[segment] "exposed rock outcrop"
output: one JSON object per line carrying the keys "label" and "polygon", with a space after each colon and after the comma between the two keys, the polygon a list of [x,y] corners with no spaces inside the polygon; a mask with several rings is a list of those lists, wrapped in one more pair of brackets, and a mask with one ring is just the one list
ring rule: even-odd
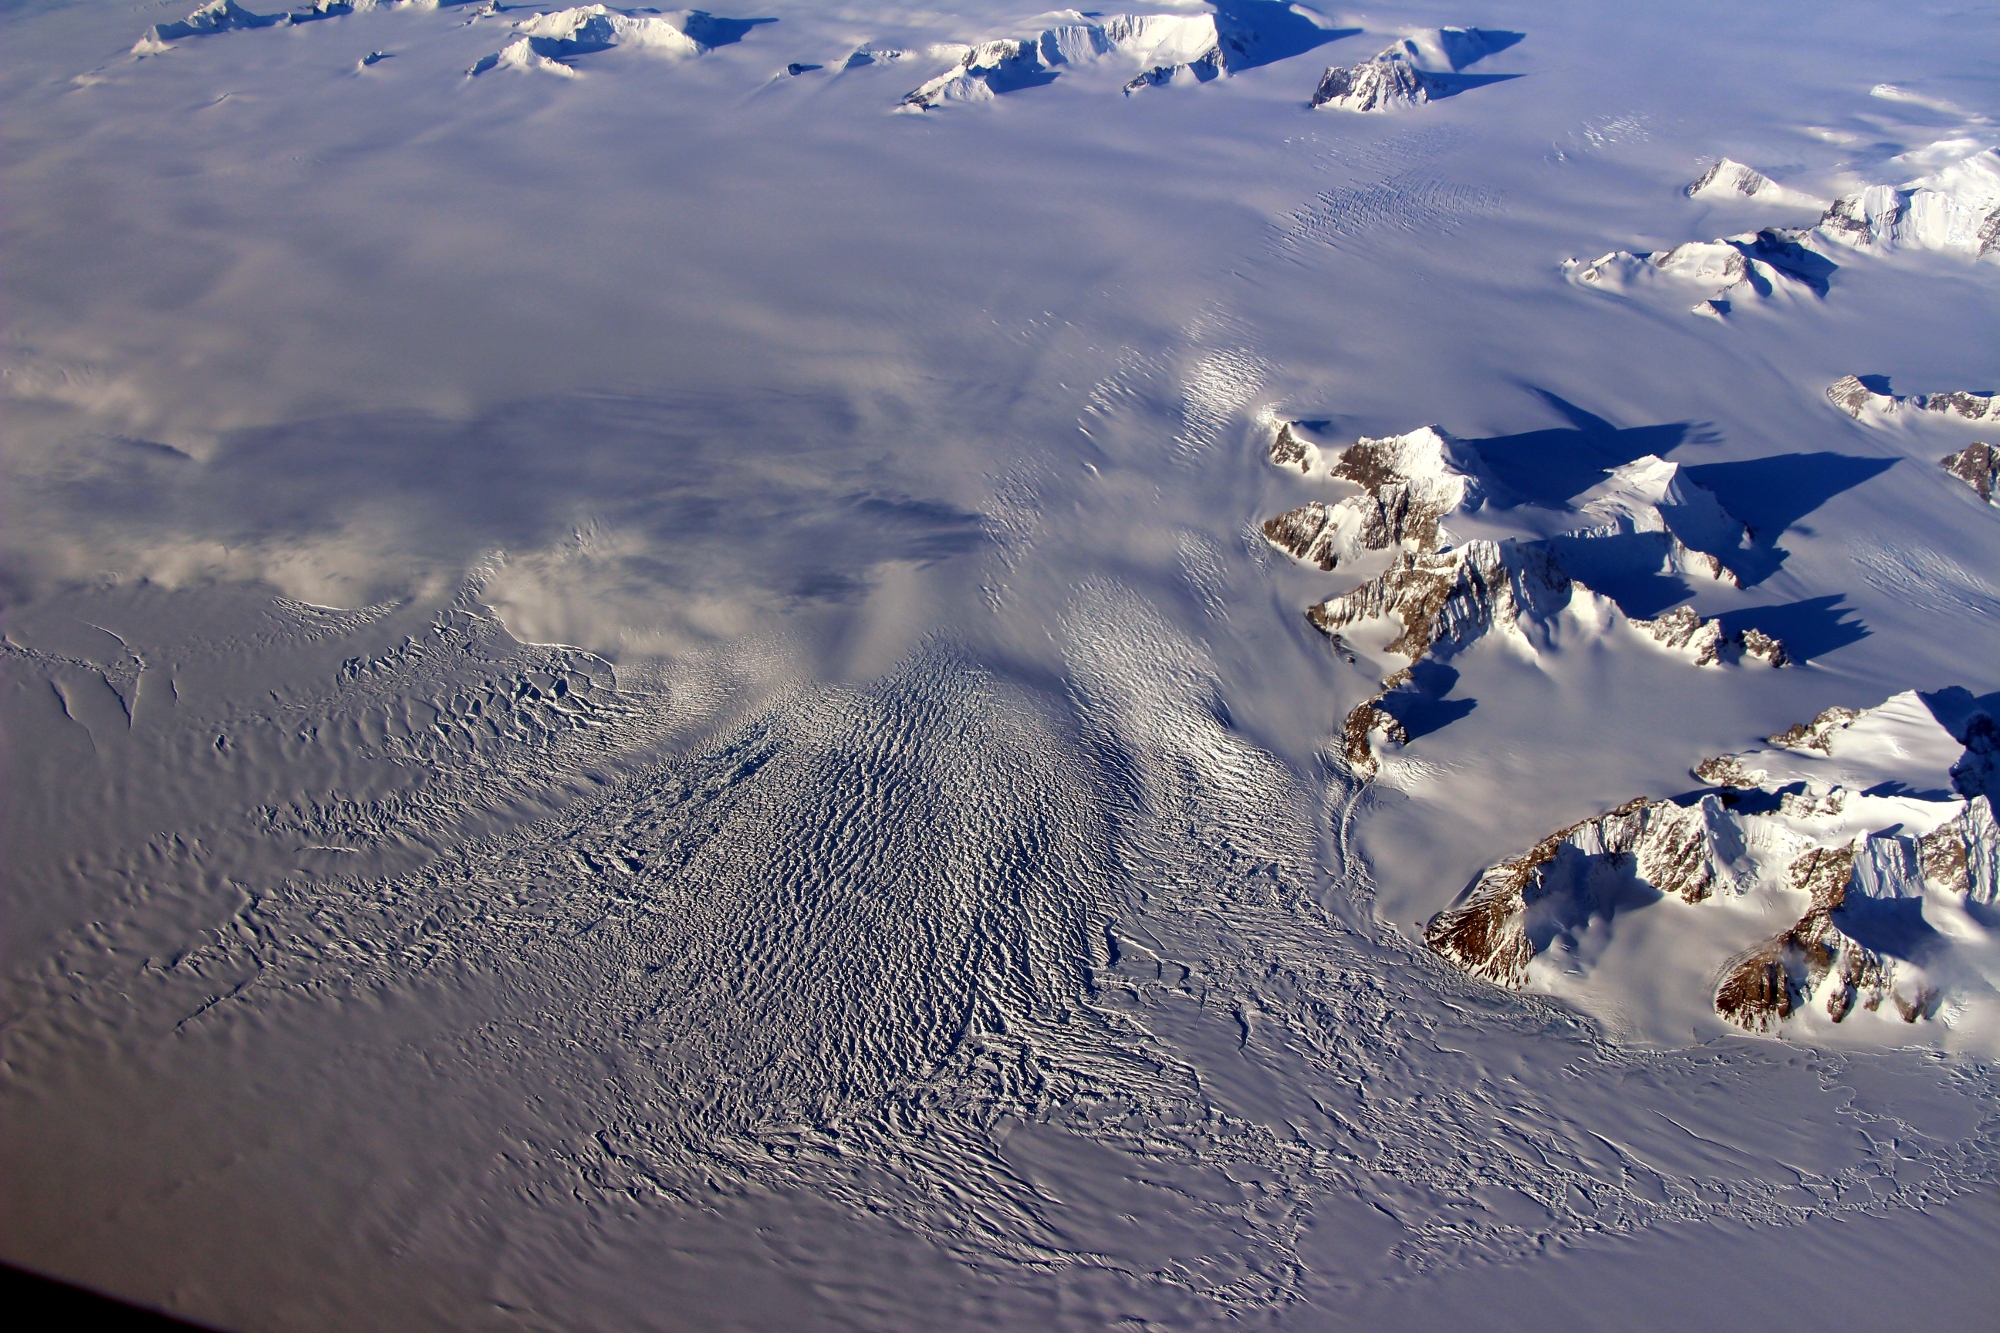
{"label": "exposed rock outcrop", "polygon": [[2000,395],[1986,395],[1961,391],[1955,392],[1901,396],[1875,391],[1857,376],[1849,375],[1829,386],[1825,394],[1835,406],[1857,419],[1909,411],[1931,412],[1956,416],[1971,421],[2000,421]]}
{"label": "exposed rock outcrop", "polygon": [[1494,30],[1445,28],[1413,32],[1368,61],[1349,67],[1328,67],[1309,102],[1310,107],[1374,113],[1421,104],[1457,92],[1463,83],[1451,76],[1519,39],[1519,34]]}
{"label": "exposed rock outcrop", "polygon": [[1448,656],[1496,627],[1515,628],[1524,617],[1549,617],[1568,603],[1572,584],[1540,544],[1478,540],[1442,552],[1405,552],[1389,570],[1347,593],[1307,609],[1308,622],[1330,636],[1343,627],[1386,617],[1399,622],[1401,632],[1386,648],[1414,662],[1428,656]]}
{"label": "exposed rock outcrop", "polygon": [[1319,447],[1298,433],[1297,423],[1282,422],[1269,452],[1269,458],[1273,465],[1283,468],[1295,468],[1303,475],[1310,475],[1321,463],[1323,455]]}
{"label": "exposed rock outcrop", "polygon": [[1863,714],[1858,710],[1836,705],[1824,710],[1809,722],[1795,724],[1785,731],[1768,737],[1770,743],[1784,748],[1830,754],[1833,735],[1853,722]]}
{"label": "exposed rock outcrop", "polygon": [[[1585,933],[1601,941],[1623,915],[1652,911],[1664,896],[1694,908],[1718,896],[1798,906],[1791,926],[1725,959],[1713,975],[1713,1012],[1745,1030],[1774,1034],[1813,1005],[1836,1025],[1863,1011],[1912,1023],[1935,1016],[1955,985],[1991,988],[1976,972],[1991,961],[1977,921],[1951,904],[1986,909],[2000,899],[2000,833],[1989,794],[1958,777],[1989,732],[2000,751],[2000,723],[1977,711],[1954,734],[1912,693],[1864,712],[1837,707],[1772,739],[1786,748],[1705,759],[1693,772],[1712,789],[1673,801],[1637,800],[1559,830],[1520,855],[1487,868],[1424,932],[1429,947],[1471,974],[1517,989],[1534,984],[1535,960]],[[1928,925],[1927,903],[1958,914],[1952,936]],[[1950,768],[1958,790],[1940,790],[1937,773],[1957,748],[1964,756]],[[1954,955],[1960,941],[1974,952]]]}
{"label": "exposed rock outcrop", "polygon": [[[1769,1033],[1823,989],[1828,1016],[1836,1023],[1846,1018],[1858,1000],[1871,1012],[1895,992],[1895,964],[1851,938],[1834,923],[1834,914],[1845,906],[1859,855],[1872,862],[1880,855],[1865,845],[1811,849],[1791,865],[1789,873],[1793,891],[1807,893],[1811,904],[1803,917],[1788,930],[1740,954],[1725,965],[1714,995],[1715,1012],[1749,1031]],[[1932,998],[1921,984],[1909,998],[1898,997],[1897,1008],[1910,1022],[1920,1015]],[[1892,844],[1900,851],[1900,839],[1868,839]]]}
{"label": "exposed rock outcrop", "polygon": [[1788,665],[1790,658],[1781,641],[1754,628],[1732,633],[1724,630],[1719,620],[1701,618],[1692,608],[1681,606],[1652,619],[1632,619],[1631,624],[1668,648],[1686,653],[1699,666],[1715,666],[1745,658],[1764,661],[1775,668]]}
{"label": "exposed rock outcrop", "polygon": [[[1389,570],[1348,593],[1307,609],[1307,620],[1339,645],[1341,627],[1384,618],[1394,619],[1401,631],[1385,650],[1417,662],[1427,657],[1447,657],[1497,627],[1518,632],[1521,620],[1547,618],[1569,603],[1571,584],[1542,545],[1474,540],[1447,552],[1405,552]],[[1343,752],[1351,768],[1364,779],[1374,776],[1380,766],[1372,738],[1378,734],[1393,745],[1408,743],[1408,732],[1383,703],[1411,683],[1412,673],[1407,668],[1388,677],[1379,693],[1352,709],[1343,725]]]}
{"label": "exposed rock outcrop", "polygon": [[[1419,552],[1436,552],[1447,538],[1440,521],[1449,514],[1476,508],[1491,488],[1475,455],[1436,427],[1425,427],[1399,437],[1363,438],[1338,454],[1325,475],[1361,487],[1361,493],[1335,502],[1312,502],[1265,522],[1265,538],[1296,558],[1329,571],[1358,553],[1400,547]],[[1317,447],[1305,445],[1287,424],[1270,452],[1273,462],[1309,472],[1320,457]]]}
{"label": "exposed rock outcrop", "polygon": [[[1565,537],[1541,541],[1472,541],[1453,548],[1442,520],[1453,514],[1474,512],[1502,491],[1473,446],[1430,426],[1400,436],[1362,439],[1340,452],[1323,450],[1292,423],[1282,423],[1268,452],[1273,465],[1358,488],[1338,501],[1314,500],[1264,522],[1263,537],[1285,553],[1327,572],[1366,552],[1394,551],[1396,560],[1385,571],[1348,592],[1308,608],[1307,617],[1350,662],[1356,660],[1340,631],[1369,621],[1392,621],[1399,627],[1384,650],[1417,661],[1448,656],[1492,630],[1520,632],[1522,620],[1544,621],[1569,605],[1575,584],[1558,560],[1556,543],[1638,535],[1657,537],[1664,565],[1735,583],[1727,556],[1744,549],[1748,533],[1711,493],[1685,477],[1677,465],[1650,455],[1620,467],[1582,499],[1585,525]],[[1781,642],[1754,629],[1733,633],[1683,607],[1653,620],[1633,620],[1632,625],[1704,666],[1755,658],[1779,667],[1789,660]],[[1397,719],[1393,696],[1413,686],[1407,668],[1384,681],[1380,692],[1353,708],[1343,725],[1343,754],[1364,779],[1380,769],[1373,738],[1406,744],[1409,732]]]}
{"label": "exposed rock outcrop", "polygon": [[1371,777],[1380,769],[1374,737],[1380,735],[1387,743],[1400,746],[1409,742],[1409,733],[1402,722],[1380,706],[1386,692],[1352,709],[1343,724],[1343,755],[1352,770],[1364,777]]}
{"label": "exposed rock outcrop", "polygon": [[1529,962],[1547,941],[1537,942],[1535,914],[1563,923],[1614,913],[1620,900],[1648,888],[1698,904],[1720,888],[1739,893],[1744,858],[1739,835],[1721,799],[1710,795],[1691,807],[1640,799],[1555,832],[1523,854],[1483,871],[1459,904],[1435,916],[1424,930],[1426,943],[1467,972],[1516,989],[1526,983]]}
{"label": "exposed rock outcrop", "polygon": [[2000,506],[2000,449],[1984,441],[1973,443],[1966,448],[1941,459],[1940,463],[1946,472],[1964,482],[1974,490],[1982,500]]}
{"label": "exposed rock outcrop", "polygon": [[1436,76],[1402,61],[1380,58],[1349,67],[1328,67],[1308,104],[1314,108],[1328,107],[1359,112],[1377,112],[1425,103],[1444,92],[1442,81]]}

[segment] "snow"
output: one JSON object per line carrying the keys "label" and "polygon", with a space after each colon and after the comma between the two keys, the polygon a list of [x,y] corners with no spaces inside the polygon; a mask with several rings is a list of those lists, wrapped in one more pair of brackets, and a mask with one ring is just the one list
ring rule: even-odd
{"label": "snow", "polygon": [[968,44],[952,69],[924,83],[904,98],[905,108],[928,110],[950,102],[977,102],[1053,81],[1059,69],[1109,62],[1138,71],[1125,83],[1125,92],[1177,82],[1203,82],[1229,73],[1231,49],[1243,53],[1255,40],[1255,31],[1245,31],[1226,42],[1214,15],[1122,15],[1098,21],[1077,11],[1063,11],[1058,24],[1022,39],[990,39]]}
{"label": "snow", "polygon": [[523,35],[495,54],[478,60],[467,72],[474,76],[495,68],[545,72],[571,78],[578,72],[567,60],[616,47],[632,49],[671,62],[692,57],[707,49],[687,31],[691,24],[699,32],[708,16],[700,10],[663,15],[653,11],[617,11],[598,4],[545,13],[514,23],[514,29]]}
{"label": "snow", "polygon": [[[1979,913],[2000,891],[1992,876],[2000,841],[1988,792],[1957,779],[1969,750],[1912,690],[1853,716],[1824,735],[1824,745],[1717,757],[1698,766],[1697,776],[1727,777],[1724,788],[1687,804],[1637,801],[1558,833],[1526,855],[1483,871],[1460,903],[1432,920],[1425,937],[1454,963],[1498,982],[1567,996],[1636,1040],[1667,1040],[1691,1020],[1690,996],[1714,995],[1710,1017],[1765,1033],[1802,1028],[1828,1040],[1827,1028],[1933,1025],[1941,1041],[1990,1053],[2000,1047],[2000,954]],[[1704,911],[1712,901],[1730,905],[1714,922],[1682,919],[1676,907]],[[1766,973],[1747,996],[1736,981],[1745,968]],[[1995,725],[1982,713],[1966,732]]]}
{"label": "snow", "polygon": [[1977,147],[1941,170],[1898,186],[1874,185],[1840,198],[1831,205],[1817,230],[1831,241],[1858,248],[1942,250],[1971,258],[2000,257],[2000,150],[1965,140],[1949,140],[1930,146],[1950,154]]}
{"label": "snow", "polygon": [[[1407,4],[1357,15],[1261,0],[1050,14],[978,0],[911,7],[781,1],[707,15],[559,6],[362,6],[129,47],[192,9],[79,0],[0,13],[5,155],[0,548],[4,1258],[229,1328],[1413,1329],[1796,1320],[1802,1298],[1852,1321],[1979,1324],[1995,1168],[1990,795],[2000,612],[1994,510],[1945,459],[1992,440],[2000,269],[1960,249],[1816,239],[1810,209],[1684,191],[1721,157],[1816,200],[1939,179],[1993,147],[1993,61],[1962,16],[1836,0],[1797,24],[1745,5]],[[1699,832],[1713,884],[1696,902],[1614,865],[1616,830],[1582,831],[1517,990],[1454,968],[1422,936],[1486,870],[1637,798],[1663,815],[1647,869]],[[895,108],[985,42],[1033,43],[1046,80],[913,115]],[[1325,74],[1391,49],[1427,100],[1383,115],[1307,109]],[[1263,524],[1316,503],[1355,521],[1331,569],[1273,547]],[[1717,1012],[1718,973],[1737,959],[1743,1015],[1781,970],[1793,1012],[1745,1024]],[[1562,256],[1631,256],[1629,300],[1564,280]],[[1095,51],[1122,14],[1217,42]],[[1686,247],[1680,265],[1743,264],[1771,289],[1679,277],[1650,261]],[[1448,28],[1523,36],[1454,70]],[[1770,772],[1746,786],[1690,772],[1723,755]],[[497,69],[515,45],[576,77]],[[1322,633],[1309,610],[1382,610]],[[1780,268],[1791,244],[1832,270]],[[1852,375],[1859,416],[1826,396]]]}
{"label": "snow", "polygon": [[1684,192],[1691,199],[1734,201],[1740,199],[1754,199],[1757,203],[1780,207],[1805,208],[1820,212],[1828,206],[1827,201],[1777,184],[1745,164],[1724,157],[1718,159],[1698,178],[1687,186]]}
{"label": "snow", "polygon": [[1454,77],[1467,67],[1520,41],[1522,33],[1448,27],[1411,31],[1369,61],[1349,68],[1329,67],[1309,103],[1313,106],[1360,112],[1383,112],[1451,96],[1488,79]]}

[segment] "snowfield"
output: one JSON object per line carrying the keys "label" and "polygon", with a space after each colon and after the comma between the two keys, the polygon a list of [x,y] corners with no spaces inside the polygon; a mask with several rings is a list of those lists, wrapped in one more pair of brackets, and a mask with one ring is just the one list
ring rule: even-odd
{"label": "snowfield", "polygon": [[1824,1320],[1916,1330],[1984,1327],[2000,1216],[2000,507],[2000,90],[1989,15],[1831,0],[1794,23],[1739,4],[1414,3],[1363,13],[1282,0],[1166,0],[1122,11],[804,3],[707,10],[472,3],[67,3],[2,13],[0,456],[0,1259],[230,1329],[1675,1329]]}

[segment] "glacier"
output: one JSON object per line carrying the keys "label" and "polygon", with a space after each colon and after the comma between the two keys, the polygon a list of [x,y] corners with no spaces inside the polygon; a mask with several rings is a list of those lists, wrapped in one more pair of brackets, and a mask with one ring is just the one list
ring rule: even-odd
{"label": "glacier", "polygon": [[1977,16],[1835,2],[1790,25],[1740,5],[1157,3],[1092,13],[994,4],[724,6],[72,1],[0,12],[6,327],[0,338],[0,838],[0,1259],[219,1328],[1516,1329],[1838,1319],[1956,1329],[1991,1319],[1982,1257],[2000,1220],[1990,788],[2000,635],[1994,482],[1993,76]]}

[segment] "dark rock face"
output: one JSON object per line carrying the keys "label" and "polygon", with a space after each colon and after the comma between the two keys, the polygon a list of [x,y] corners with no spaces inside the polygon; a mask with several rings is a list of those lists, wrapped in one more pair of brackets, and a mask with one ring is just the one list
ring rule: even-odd
{"label": "dark rock face", "polygon": [[1273,465],[1283,468],[1295,468],[1303,474],[1309,472],[1314,450],[1301,439],[1295,431],[1293,423],[1282,424],[1269,452],[1269,458]]}
{"label": "dark rock face", "polygon": [[1331,571],[1338,562],[1338,555],[1330,538],[1335,532],[1335,505],[1315,501],[1265,521],[1262,528],[1265,538],[1275,546],[1303,562],[1313,564],[1324,571]]}
{"label": "dark rock face", "polygon": [[1698,666],[1720,665],[1727,660],[1755,658],[1775,667],[1787,665],[1790,657],[1781,641],[1754,628],[1731,634],[1724,631],[1719,620],[1702,618],[1689,607],[1682,606],[1651,620],[1635,619],[1632,624],[1668,647],[1684,650],[1692,654]]}
{"label": "dark rock face", "polygon": [[[2000,421],[2000,396],[1980,394],[1962,391],[1901,396],[1874,391],[1857,376],[1849,375],[1829,386],[1826,396],[1840,409],[1857,418],[1869,410],[1886,413],[1907,410],[1947,413],[1972,421]],[[1992,446],[1974,445],[1973,449],[1985,448],[1990,450]]]}
{"label": "dark rock face", "polygon": [[[1441,522],[1447,513],[1479,503],[1482,484],[1459,465],[1457,441],[1429,427],[1402,436],[1360,440],[1339,453],[1327,474],[1333,479],[1358,485],[1364,493],[1334,502],[1312,502],[1266,522],[1263,529],[1270,542],[1297,558],[1329,571],[1354,554],[1402,546],[1420,553],[1437,552],[1444,540]],[[1311,473],[1320,453],[1288,424],[1281,427],[1269,453],[1274,465]]]}
{"label": "dark rock face", "polygon": [[1989,443],[1981,441],[1941,459],[1940,463],[1946,472],[1964,482],[1974,490],[1982,500],[1992,504],[2000,505],[2000,455],[2000,450]]}
{"label": "dark rock face", "polygon": [[1438,86],[1436,78],[1403,61],[1377,59],[1346,68],[1332,67],[1326,70],[1309,103],[1312,108],[1329,107],[1362,112],[1379,112],[1395,107],[1421,104],[1430,100]]}
{"label": "dark rock face", "polygon": [[1815,751],[1822,754],[1830,753],[1831,738],[1834,733],[1850,724],[1861,715],[1859,710],[1838,706],[1833,706],[1824,710],[1808,723],[1795,724],[1783,732],[1768,737],[1770,743],[1787,748]]}
{"label": "dark rock face", "polygon": [[1426,943],[1466,972],[1514,988],[1526,983],[1528,963],[1557,932],[1586,925],[1592,916],[1615,914],[1620,905],[1670,893],[1692,904],[1708,899],[1717,882],[1715,841],[1723,806],[1713,798],[1687,810],[1670,802],[1639,799],[1551,834],[1522,855],[1489,868],[1466,892],[1463,903],[1436,915],[1425,929]]}

